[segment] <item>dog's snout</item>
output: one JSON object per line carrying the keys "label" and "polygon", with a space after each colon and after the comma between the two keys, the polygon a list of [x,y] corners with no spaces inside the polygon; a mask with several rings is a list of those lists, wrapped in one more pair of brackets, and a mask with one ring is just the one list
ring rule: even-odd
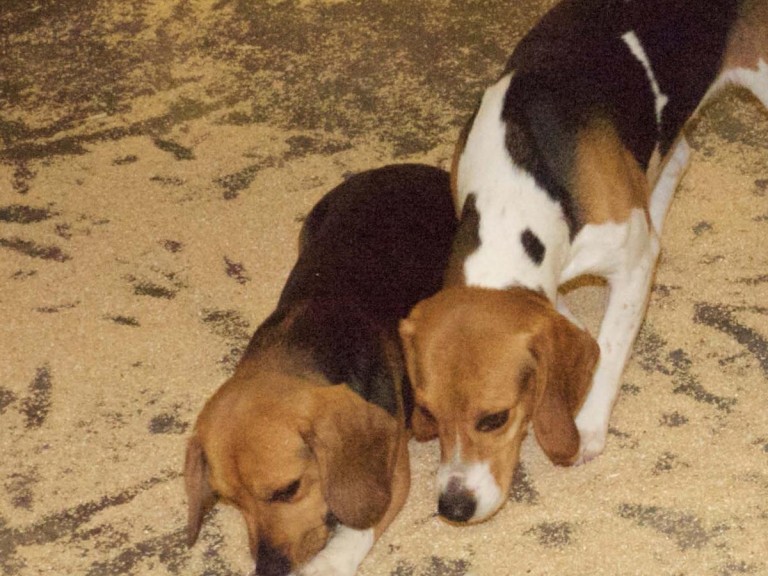
{"label": "dog's snout", "polygon": [[256,569],[256,576],[288,576],[291,571],[291,564],[287,557],[274,547],[264,542],[260,542],[259,545]]}
{"label": "dog's snout", "polygon": [[453,522],[464,523],[470,520],[474,515],[476,510],[477,504],[476,498],[471,491],[465,488],[457,478],[452,478],[448,485],[446,490],[440,496],[438,502],[438,514],[444,518]]}

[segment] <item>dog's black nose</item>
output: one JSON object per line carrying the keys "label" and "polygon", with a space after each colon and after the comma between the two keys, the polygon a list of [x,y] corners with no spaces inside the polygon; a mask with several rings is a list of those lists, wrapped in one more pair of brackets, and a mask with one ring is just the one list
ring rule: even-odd
{"label": "dog's black nose", "polygon": [[449,521],[464,523],[471,519],[475,512],[477,503],[471,492],[465,489],[450,490],[440,495],[438,503],[438,514]]}
{"label": "dog's black nose", "polygon": [[291,564],[287,557],[266,542],[259,542],[258,557],[255,571],[257,576],[288,576],[291,571]]}

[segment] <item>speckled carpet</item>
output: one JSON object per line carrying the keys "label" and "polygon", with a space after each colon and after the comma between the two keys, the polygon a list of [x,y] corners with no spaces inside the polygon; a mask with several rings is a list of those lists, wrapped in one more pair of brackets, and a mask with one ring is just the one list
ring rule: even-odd
{"label": "speckled carpet", "polygon": [[[442,0],[289,1],[203,0],[2,0],[0,12],[0,573],[10,575],[236,575],[251,571],[244,528],[235,510],[219,508],[191,551],[184,546],[185,504],[181,474],[185,438],[202,403],[226,378],[253,330],[271,310],[294,257],[300,220],[320,196],[350,173],[396,161],[422,161],[447,167],[458,130],[522,33],[549,4],[549,0],[466,2]],[[587,466],[571,469],[552,467],[529,436],[508,505],[490,522],[471,528],[452,528],[436,518],[432,479],[438,457],[436,444],[412,444],[413,486],[409,503],[360,569],[363,576],[627,575],[723,576],[768,574],[768,117],[755,101],[736,93],[709,107],[689,132],[695,156],[671,210],[650,309],[623,383],[605,454]],[[595,326],[603,297],[601,286],[587,285],[570,294],[571,307]]]}

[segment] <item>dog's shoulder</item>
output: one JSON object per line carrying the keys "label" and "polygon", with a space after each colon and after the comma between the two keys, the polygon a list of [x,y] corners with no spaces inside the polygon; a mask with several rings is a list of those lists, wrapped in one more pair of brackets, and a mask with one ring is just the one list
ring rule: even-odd
{"label": "dog's shoulder", "polygon": [[255,333],[244,355],[250,361],[268,350],[281,349],[281,369],[299,374],[318,374],[332,385],[345,384],[365,400],[378,406],[395,416],[399,413],[398,393],[400,389],[404,371],[398,354],[393,353],[394,331],[374,324],[363,312],[346,302],[323,298],[315,298],[298,302],[288,307],[281,307],[268,317]]}

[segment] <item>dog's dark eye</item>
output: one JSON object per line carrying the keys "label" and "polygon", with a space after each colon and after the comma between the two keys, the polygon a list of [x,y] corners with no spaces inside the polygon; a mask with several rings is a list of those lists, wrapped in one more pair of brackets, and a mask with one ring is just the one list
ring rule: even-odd
{"label": "dog's dark eye", "polygon": [[476,430],[480,432],[490,432],[500,428],[507,423],[509,416],[509,410],[505,410],[482,417],[477,421]]}
{"label": "dog's dark eye", "polygon": [[435,423],[437,421],[436,420],[433,414],[425,407],[420,405],[417,408],[422,417],[423,417],[431,424]]}
{"label": "dog's dark eye", "polygon": [[296,495],[300,487],[300,479],[297,479],[286,486],[273,492],[267,500],[272,503],[281,502],[283,503],[288,502]]}

